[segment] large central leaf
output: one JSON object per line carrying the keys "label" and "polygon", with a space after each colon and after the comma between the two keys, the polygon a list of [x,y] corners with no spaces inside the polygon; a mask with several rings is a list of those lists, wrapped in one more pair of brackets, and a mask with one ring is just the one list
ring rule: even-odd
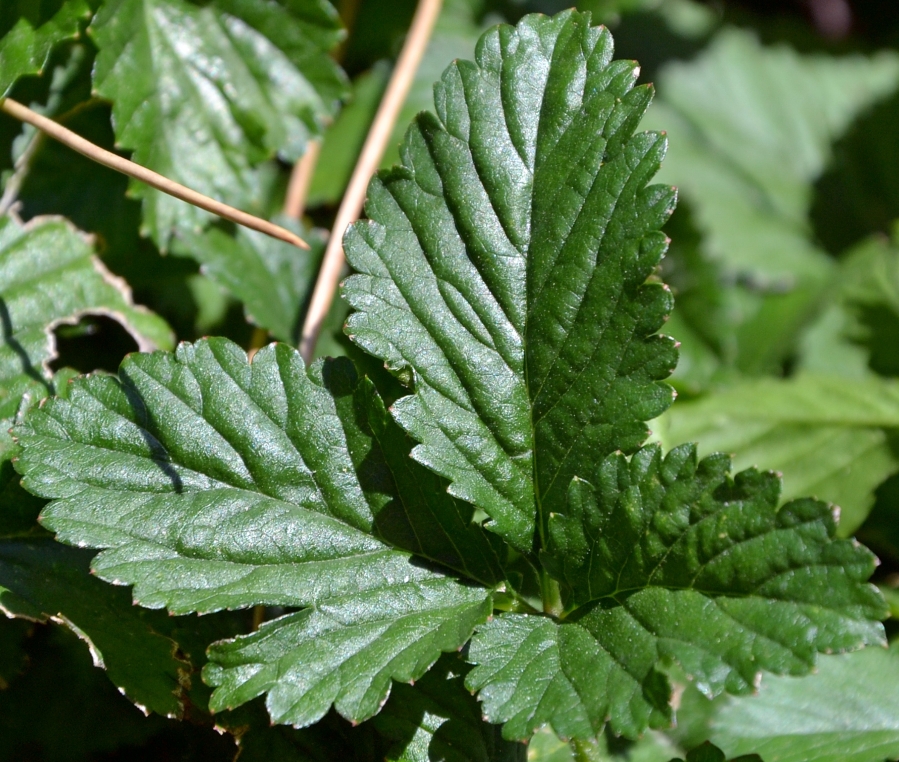
{"label": "large central leaf", "polygon": [[552,18],[533,16],[483,35],[474,62],[454,62],[435,88],[436,115],[420,114],[402,143],[402,166],[376,176],[369,190],[368,216],[346,236],[347,251],[356,270],[344,290],[355,309],[348,333],[413,389],[389,408],[346,359],[305,367],[295,350],[276,344],[248,360],[244,350],[220,338],[182,345],[176,353],[129,357],[116,378],[77,379],[67,395],[29,412],[18,429],[25,487],[51,502],[42,519],[65,542],[102,549],[92,567],[105,580],[134,585],[136,601],[178,613],[264,604],[299,608],[247,635],[213,645],[205,672],[215,710],[241,705],[264,693],[274,720],[304,727],[334,708],[356,722],[376,714],[393,681],[417,681],[442,653],[469,646],[466,681],[506,739],[524,739],[543,724],[564,736],[590,739],[610,720],[614,731],[633,736],[673,718],[668,671],[678,665],[709,694],[750,691],[760,670],[800,674],[813,668],[817,653],[882,641],[883,598],[866,582],[874,556],[849,540],[835,540],[831,507],[810,499],[779,505],[779,478],[752,470],[731,478],[725,455],[698,462],[693,448],[640,449],[647,426],[672,400],[664,380],[677,360],[674,341],[657,335],[672,302],[653,274],[667,243],[659,229],[674,203],[672,188],[647,186],[665,151],[662,135],[634,133],[652,91],[634,87],[636,65],[612,61],[611,37],[571,11]]}
{"label": "large central leaf", "polygon": [[481,508],[493,519],[495,530],[521,550],[531,549],[536,517],[564,504],[568,482],[582,468],[613,450],[634,450],[647,434],[643,423],[668,406],[672,392],[656,381],[667,377],[677,360],[673,341],[652,335],[663,322],[671,301],[662,285],[645,283],[667,247],[659,229],[673,208],[675,193],[670,187],[646,187],[666,150],[663,135],[633,133],[651,98],[650,87],[633,88],[638,70],[634,62],[612,61],[612,39],[604,28],[590,28],[589,17],[568,12],[552,18],[529,16],[516,28],[500,27],[482,36],[474,62],[455,62],[435,87],[436,116],[421,114],[408,133],[402,148],[403,165],[372,180],[366,212],[371,222],[358,224],[345,240],[349,261],[360,274],[349,279],[343,293],[357,310],[346,328],[355,341],[398,371],[412,369],[415,393],[395,404],[395,417],[420,443],[414,457],[452,481],[451,491]]}

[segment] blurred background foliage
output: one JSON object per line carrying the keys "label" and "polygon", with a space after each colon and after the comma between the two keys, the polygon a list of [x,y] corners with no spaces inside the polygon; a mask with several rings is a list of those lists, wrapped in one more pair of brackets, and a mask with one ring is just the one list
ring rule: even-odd
{"label": "blurred background foliage", "polygon": [[[618,56],[637,59],[658,93],[644,124],[668,132],[672,144],[659,180],[680,187],[680,203],[667,228],[673,244],[659,274],[675,292],[676,310],[665,330],[681,342],[681,362],[672,380],[680,399],[652,428],[666,446],[698,440],[702,454],[717,450],[737,452],[736,469],[754,465],[783,472],[785,497],[812,494],[840,506],[842,535],[856,535],[882,558],[876,579],[899,617],[899,7],[895,0],[586,0],[577,5],[613,30]],[[0,116],[0,166],[5,190],[0,207],[12,202],[23,221],[44,214],[62,215],[91,235],[105,267],[129,282],[136,300],[166,320],[178,340],[226,334],[251,350],[274,338],[295,343],[323,243],[414,11],[414,0],[340,0],[335,5],[282,1],[284,9],[317,6],[313,44],[331,51],[337,66],[316,69],[293,55],[297,70],[317,88],[305,119],[258,125],[248,115],[221,144],[253,159],[228,165],[230,201],[272,218],[280,212],[291,169],[307,138],[323,137],[303,221],[292,223],[314,243],[309,255],[222,223],[179,218],[169,209],[147,213],[149,201],[128,190],[128,180]],[[217,719],[232,732],[221,736],[200,708],[184,723],[139,713],[91,663],[86,649],[67,628],[0,619],[0,760],[232,760],[249,718]],[[708,702],[691,687],[682,695],[679,728],[632,744],[605,738],[604,758],[666,761],[710,737],[733,754],[757,751],[767,760],[879,760],[899,757],[899,654],[891,651],[825,659],[819,674],[804,680],[768,677],[759,696]],[[101,146],[131,148],[124,130],[113,131],[114,76],[97,91],[99,33],[56,46],[44,75],[21,78],[10,95],[43,110]],[[414,114],[431,106],[431,84],[452,58],[470,57],[483,29],[534,12],[552,14],[570,6],[569,0],[447,0],[383,162],[395,163],[400,136]],[[93,315],[56,329],[59,354],[52,367],[113,371],[136,342],[116,321]],[[240,759],[316,759],[304,734],[279,728],[267,742],[243,743]],[[334,716],[326,721],[328,742],[361,758],[384,758],[376,743]],[[351,354],[386,384],[391,380],[352,350],[340,333],[346,307],[336,301],[318,355]],[[46,19],[60,3],[0,3],[0,37],[26,12]],[[572,760],[570,748],[547,733],[531,743],[530,759]],[[205,23],[235,3],[178,2]],[[246,109],[272,106],[272,119],[283,113],[275,97],[263,91]],[[0,496],[16,490],[8,463],[0,463]],[[184,110],[168,117],[194,126],[199,115]],[[800,707],[816,696],[817,725]],[[39,505],[31,505],[15,531],[29,525]],[[275,47],[290,59],[287,34]],[[837,729],[822,742],[826,722]]]}

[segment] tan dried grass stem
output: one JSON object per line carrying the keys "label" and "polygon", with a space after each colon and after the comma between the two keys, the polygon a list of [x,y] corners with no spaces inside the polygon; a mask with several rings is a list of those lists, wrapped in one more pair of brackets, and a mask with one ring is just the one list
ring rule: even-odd
{"label": "tan dried grass stem", "polygon": [[336,288],[345,263],[342,239],[348,225],[357,219],[361,212],[369,180],[378,167],[400,110],[405,100],[441,8],[442,0],[419,0],[410,30],[356,165],[334,223],[303,327],[300,350],[305,361],[310,362],[323,323],[331,306]]}
{"label": "tan dried grass stem", "polygon": [[288,187],[283,211],[286,216],[299,220],[304,212],[309,190],[317,161],[321,148],[321,142],[316,140],[308,142],[306,151],[293,168]]}
{"label": "tan dried grass stem", "polygon": [[41,115],[12,99],[0,99],[0,110],[19,120],[32,125],[59,142],[101,164],[147,184],[156,189],[242,226],[253,229],[305,249],[309,248],[305,241],[289,230],[210,198],[98,146],[85,139],[53,120]]}

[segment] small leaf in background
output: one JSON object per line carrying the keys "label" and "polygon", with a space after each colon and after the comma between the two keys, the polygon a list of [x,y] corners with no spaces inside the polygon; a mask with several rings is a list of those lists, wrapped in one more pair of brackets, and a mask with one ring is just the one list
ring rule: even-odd
{"label": "small leaf in background", "polygon": [[658,77],[662,95],[646,120],[654,126],[664,124],[672,139],[672,149],[659,177],[678,186],[693,207],[709,253],[735,272],[748,275],[761,282],[785,281],[786,286],[828,270],[826,257],[814,246],[806,217],[812,201],[810,182],[824,170],[831,155],[831,145],[861,112],[899,87],[899,55],[886,51],[870,57],[803,56],[785,47],[764,47],[748,32],[725,28],[695,61],[671,63]]}
{"label": "small leaf in background", "polygon": [[[173,339],[169,328],[161,318],[132,303],[130,290],[124,282],[107,271],[93,253],[89,240],[62,219],[38,218],[23,226],[15,217],[0,217],[0,372],[0,419],[11,419],[16,412],[25,393],[41,398],[52,392],[49,364],[56,356],[51,331],[58,325],[77,321],[84,314],[106,315],[119,321],[143,350],[172,347]],[[12,422],[0,425],[5,431]]]}
{"label": "small leaf in background", "polygon": [[339,204],[350,178],[385,89],[391,73],[389,64],[385,61],[379,61],[368,71],[358,76],[352,83],[352,92],[348,103],[340,112],[331,126],[325,133],[309,191],[307,202],[308,207]]}
{"label": "small leaf in background", "polygon": [[833,160],[814,186],[815,195],[810,214],[816,234],[830,253],[841,254],[873,233],[889,234],[893,221],[899,218],[899,182],[890,168],[899,164],[899,146],[894,138],[899,119],[899,92],[876,104],[862,115],[833,147]]}
{"label": "small leaf in background", "polygon": [[741,382],[696,401],[678,402],[652,425],[658,437],[668,447],[682,441],[697,441],[702,456],[715,452],[735,453],[735,468],[777,469],[784,477],[784,500],[810,494],[840,507],[839,535],[846,538],[856,531],[872,507],[874,489],[899,467],[887,432],[899,426],[899,384],[872,376],[848,382],[841,377],[804,375],[790,380],[763,379]]}
{"label": "small leaf in background", "polygon": [[899,88],[899,58],[892,52],[838,58],[821,55],[803,55],[784,46],[763,47],[750,32],[725,27],[692,62],[669,62],[658,75],[662,95],[647,115],[647,125],[668,130],[673,147],[659,177],[678,186],[702,235],[698,251],[721,269],[721,289],[728,294],[728,349],[722,359],[746,374],[781,373],[794,351],[801,330],[820,308],[821,291],[833,275],[834,263],[816,241],[808,217],[813,200],[811,182],[822,173],[831,157],[831,145],[865,109]]}
{"label": "small leaf in background", "polygon": [[257,232],[239,228],[231,235],[216,226],[199,233],[180,232],[173,245],[174,254],[189,256],[201,263],[201,272],[225,288],[243,304],[247,321],[271,333],[278,340],[293,344],[298,343],[302,317],[318,271],[325,242],[319,230],[308,231],[300,224],[286,218],[275,218],[277,223],[294,231],[310,244],[311,249],[307,251]]}
{"label": "small leaf in background", "polygon": [[[207,195],[243,209],[259,213],[263,200],[263,179],[253,167],[276,154],[290,161],[301,155],[309,138],[319,135],[344,91],[344,75],[325,55],[340,38],[339,24],[332,6],[323,0],[295,0],[286,6],[277,3],[223,0],[201,7],[179,0],[108,0],[94,19],[90,30],[99,50],[93,78],[97,94],[112,101],[117,144],[134,151],[133,160]],[[195,232],[209,223],[211,215],[157,191],[134,183],[131,193],[144,200],[143,229],[164,250],[174,229]]]}
{"label": "small leaf in background", "polygon": [[177,643],[157,632],[160,622],[167,627],[168,623],[155,612],[144,612],[131,606],[128,592],[103,583],[88,574],[90,553],[61,545],[48,538],[29,540],[14,538],[0,540],[0,611],[11,617],[21,617],[43,622],[51,620],[72,630],[87,644],[96,666],[104,668],[112,681],[127,697],[147,711],[175,717],[182,717],[192,668],[188,660],[176,657]]}
{"label": "small leaf in background", "polygon": [[4,3],[4,7],[0,8],[0,98],[7,96],[16,80],[25,75],[40,73],[46,64],[54,46],[63,41],[77,37],[81,26],[90,16],[90,8],[86,0],[65,0],[61,3],[56,3],[57,9],[51,16],[42,3]]}
{"label": "small leaf in background", "polygon": [[857,653],[821,658],[816,674],[800,679],[784,677],[764,677],[758,696],[729,699],[713,719],[711,740],[732,755],[756,752],[767,762],[878,762],[899,757],[899,721],[896,710],[899,699],[899,652],[894,644],[890,649],[870,648]]}
{"label": "small leaf in background", "polygon": [[899,227],[892,242],[879,235],[870,237],[852,248],[841,260],[829,291],[825,295],[826,307],[818,319],[807,330],[799,349],[797,370],[860,378],[874,373],[888,377],[899,376],[899,263]]}

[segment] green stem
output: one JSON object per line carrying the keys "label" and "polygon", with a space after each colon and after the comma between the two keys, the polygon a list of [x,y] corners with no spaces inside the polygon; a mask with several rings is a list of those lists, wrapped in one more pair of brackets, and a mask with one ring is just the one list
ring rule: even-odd
{"label": "green stem", "polygon": [[541,584],[544,613],[548,614],[555,617],[560,617],[563,611],[563,607],[559,583],[554,579],[545,570],[541,570]]}

